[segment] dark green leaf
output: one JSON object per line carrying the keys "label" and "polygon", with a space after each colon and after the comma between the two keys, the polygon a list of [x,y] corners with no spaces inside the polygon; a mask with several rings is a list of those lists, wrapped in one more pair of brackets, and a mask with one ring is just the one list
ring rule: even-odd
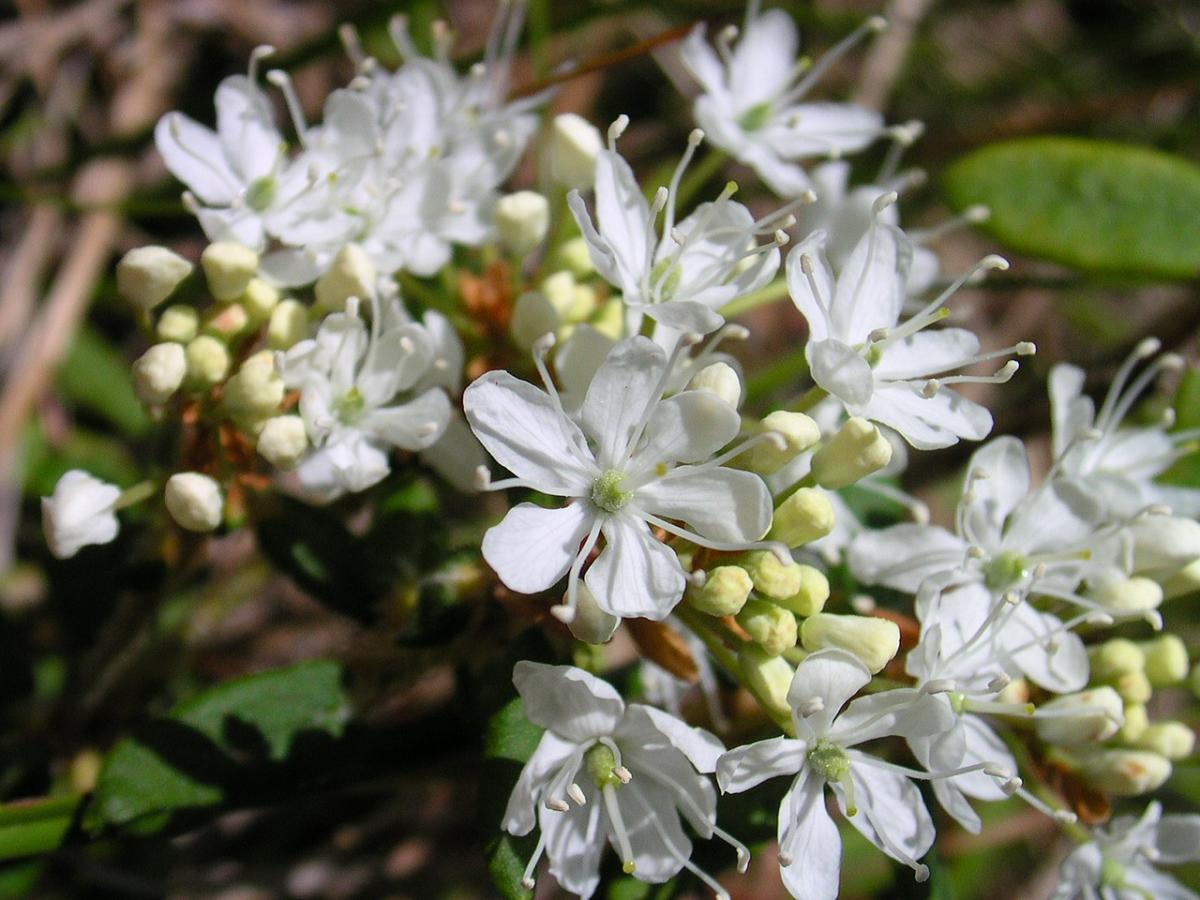
{"label": "dark green leaf", "polygon": [[522,699],[515,698],[497,712],[489,722],[485,740],[484,785],[488,795],[481,798],[485,815],[484,828],[491,837],[486,846],[489,867],[495,886],[506,900],[527,900],[534,895],[522,886],[523,872],[536,844],[535,833],[518,838],[503,832],[501,820],[508,796],[523,766],[537,746],[543,731],[524,718]]}
{"label": "dark green leaf", "polygon": [[58,382],[63,393],[75,403],[101,416],[126,433],[136,435],[144,432],[149,427],[149,420],[132,387],[131,366],[124,356],[112,347],[94,330],[84,326],[76,335],[70,350],[59,371]]}

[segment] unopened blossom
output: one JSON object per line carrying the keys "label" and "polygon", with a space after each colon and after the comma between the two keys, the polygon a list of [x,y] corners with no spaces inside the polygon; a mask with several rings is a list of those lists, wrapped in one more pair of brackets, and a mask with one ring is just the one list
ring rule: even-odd
{"label": "unopened blossom", "polygon": [[115,506],[121,495],[120,488],[100,480],[82,470],[74,469],[62,474],[51,496],[41,499],[43,532],[52,554],[59,559],[72,558],[83,546],[109,543],[119,534],[119,522],[115,513]]}
{"label": "unopened blossom", "polygon": [[704,25],[696,26],[682,46],[682,60],[703,89],[693,108],[697,124],[705,130],[713,144],[752,168],[775,193],[794,198],[814,186],[798,160],[805,158],[840,155],[861,150],[886,132],[880,114],[857,104],[803,102],[806,95],[828,69],[865,36],[883,29],[885,22],[876,16],[809,68],[798,56],[798,33],[793,17],[781,8],[759,12],[760,3],[753,0],[748,5],[742,30],[730,27],[717,35],[715,49],[706,42]]}
{"label": "unopened blossom", "polygon": [[609,684],[577,668],[520,661],[512,676],[522,699],[525,718],[546,730],[525,766],[509,799],[503,822],[504,830],[520,837],[539,825],[539,841],[523,875],[526,888],[533,889],[533,875],[543,855],[548,858],[550,871],[560,885],[583,898],[591,897],[599,883],[599,868],[606,843],[612,845],[620,857],[625,872],[649,883],[663,883],[685,869],[700,877],[722,897],[729,897],[717,883],[690,861],[692,842],[682,828],[682,817],[701,838],[721,837],[737,850],[740,869],[749,861],[747,849],[716,826],[716,793],[708,777],[724,747],[711,733],[689,726],[668,713],[640,704],[626,704]]}
{"label": "unopened blossom", "polygon": [[759,476],[722,466],[741,451],[741,447],[714,456],[739,433],[740,418],[733,408],[709,391],[685,391],[663,400],[663,393],[683,346],[670,356],[648,338],[634,337],[616,344],[591,380],[575,422],[564,410],[542,360],[548,342],[535,346],[535,357],[547,388],[543,391],[502,371],[487,372],[465,390],[463,404],[469,424],[488,452],[516,477],[484,486],[530,488],[567,501],[565,506],[548,508],[528,502],[518,504],[483,537],[482,554],[509,588],[524,593],[544,592],[568,574],[567,602],[554,610],[566,621],[573,617],[580,570],[603,535],[605,545],[586,573],[586,583],[599,607],[612,616],[664,619],[681,599],[685,584],[684,571],[674,551],[653,534],[652,527],[714,550],[755,547],[771,523],[771,497]]}
{"label": "unopened blossom", "polygon": [[795,776],[781,803],[778,816],[779,858],[784,885],[797,900],[832,900],[837,897],[842,846],[838,828],[826,810],[825,789],[830,788],[844,817],[882,852],[913,869],[919,881],[928,878],[928,868],[916,861],[930,849],[935,836],[934,826],[913,778],[930,775],[904,768],[857,749],[858,745],[887,736],[919,736],[943,733],[953,721],[946,706],[928,694],[903,688],[850,700],[872,680],[866,665],[844,650],[826,649],[807,656],[797,668],[787,696],[796,738],[778,737],[739,747],[724,754],[717,763],[717,780],[723,792],[743,792],[772,777]]}

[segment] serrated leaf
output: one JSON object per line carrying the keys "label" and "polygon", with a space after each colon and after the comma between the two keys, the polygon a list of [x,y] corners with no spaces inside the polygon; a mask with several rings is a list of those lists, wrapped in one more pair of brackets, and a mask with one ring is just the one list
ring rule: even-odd
{"label": "serrated leaf", "polygon": [[1096,274],[1166,279],[1191,279],[1200,273],[1200,167],[1184,159],[1146,147],[1068,137],[1037,137],[988,145],[958,161],[946,173],[944,181],[949,203],[961,210],[975,204],[987,204],[992,216],[982,227],[1010,249]]}
{"label": "serrated leaf", "polygon": [[95,331],[85,326],[78,331],[58,374],[58,385],[65,395],[79,405],[101,416],[127,434],[137,435],[147,431],[150,421],[133,390],[130,363]]}

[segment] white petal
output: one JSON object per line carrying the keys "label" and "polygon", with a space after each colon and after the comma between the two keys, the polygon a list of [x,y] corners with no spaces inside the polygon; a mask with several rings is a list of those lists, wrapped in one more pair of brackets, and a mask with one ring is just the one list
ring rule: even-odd
{"label": "white petal", "polygon": [[259,178],[270,175],[281,154],[282,139],[273,122],[271,108],[263,93],[245,75],[235,75],[222,79],[215,96],[218,134],[225,158],[231,161],[242,181],[248,185]]}
{"label": "white petal", "polygon": [[824,649],[809,655],[798,665],[788,692],[788,704],[795,710],[804,708],[814,700],[820,700],[823,708],[807,717],[796,716],[802,737],[806,732],[818,738],[828,733],[832,722],[849,699],[870,682],[871,674],[865,665],[850,653],[839,649]]}
{"label": "white petal", "polygon": [[[786,158],[809,156],[830,156],[834,150],[843,154],[856,152],[867,146],[879,136],[883,121],[877,112],[855,104],[833,103],[804,103],[780,110],[772,123],[762,134],[762,139],[777,153]],[[796,126],[788,125],[795,120]]]}
{"label": "white petal", "polygon": [[821,387],[849,406],[860,407],[871,401],[875,386],[875,380],[871,367],[861,355],[850,346],[836,339],[810,341],[805,349],[813,380]]}
{"label": "white petal", "polygon": [[[961,726],[965,739],[965,750],[961,764],[968,765],[982,762],[993,763],[1006,767],[1015,774],[1018,770],[1017,763],[1005,743],[984,719],[976,715],[965,715],[960,718]],[[983,800],[994,801],[1001,800],[1005,796],[995,779],[983,772],[977,772],[957,777],[952,781],[967,795]]]}
{"label": "white petal", "polygon": [[542,735],[537,747],[523,768],[508,801],[502,824],[503,829],[513,835],[520,836],[530,833],[536,821],[536,805],[544,788],[557,771],[573,754],[582,752],[577,744],[565,741],[548,729]]}
{"label": "white petal", "polygon": [[[835,336],[831,329],[829,306],[833,298],[835,287],[835,280],[825,254],[827,236],[824,231],[816,230],[789,253],[785,267],[789,295],[809,326],[810,343],[824,341]],[[805,257],[812,263],[812,284],[803,269],[802,262]],[[814,282],[816,286],[816,294],[813,290]]]}
{"label": "white petal", "polygon": [[475,437],[462,415],[456,409],[451,411],[445,430],[435,443],[421,452],[421,461],[436,472],[457,490],[463,493],[472,493],[476,492],[475,477],[480,466],[486,465],[486,456],[481,445]]}
{"label": "white petal", "polygon": [[[669,300],[664,302],[654,303],[639,308],[647,315],[661,325],[682,332],[694,332],[704,335],[717,330],[725,321],[723,317],[702,303],[683,300]],[[715,305],[721,305],[733,299],[732,290],[729,297],[723,298]]]}
{"label": "white petal", "polygon": [[584,429],[597,443],[597,460],[602,471],[620,464],[634,436],[634,430],[642,419],[648,405],[659,401],[655,389],[666,367],[666,354],[649,338],[637,336],[620,342],[610,352],[592,379],[580,412],[580,418]]}
{"label": "white petal", "polygon": [[638,488],[635,493],[635,501],[639,509],[664,518],[684,521],[703,537],[722,542],[751,542],[759,540],[770,527],[772,512],[771,497],[762,479],[752,473],[720,467],[705,469],[681,466],[663,477]]}
{"label": "white petal", "polygon": [[[682,869],[683,860],[690,858],[693,844],[684,832],[670,792],[650,778],[642,778],[635,774],[633,782],[615,791],[633,854],[636,875],[639,880],[651,883],[661,883],[670,879]],[[610,842],[615,849],[617,843],[610,837]]]}
{"label": "white petal", "polygon": [[239,187],[237,180],[227,163],[216,133],[179,112],[171,112],[161,117],[155,128],[155,140],[157,148],[167,167],[183,183],[206,205],[223,206],[232,203],[237,196]]}
{"label": "white petal", "polygon": [[656,408],[645,433],[645,444],[636,451],[633,458],[637,466],[643,470],[651,470],[660,463],[694,463],[706,460],[736,437],[740,429],[741,419],[736,410],[713,392],[702,390],[689,390],[662,401]]}
{"label": "white petal", "polygon": [[940,735],[954,725],[956,716],[944,696],[927,694],[915,689],[900,688],[862,697],[852,701],[832,725],[830,731],[830,737],[844,746],[851,746],[885,736],[922,737]]}
{"label": "white petal", "polygon": [[733,52],[729,75],[729,87],[740,107],[747,109],[759,103],[770,101],[784,91],[795,75],[798,39],[795,22],[789,14],[781,9],[770,9],[747,21]]}
{"label": "white petal", "polygon": [[564,403],[570,408],[578,409],[585,397],[592,380],[616,342],[592,326],[585,323],[577,326],[566,341],[558,347],[554,358],[555,370],[562,389]]}
{"label": "white petal", "polygon": [[1091,427],[1094,420],[1094,403],[1082,393],[1086,376],[1082,368],[1061,362],[1051,368],[1048,380],[1048,391],[1050,400],[1053,443],[1052,449],[1056,457],[1062,453],[1070,442],[1084,429]]}
{"label": "white petal", "polygon": [[411,388],[432,364],[434,350],[432,342],[424,328],[418,325],[410,324],[388,330],[372,342],[356,378],[356,383],[368,406],[380,405],[392,399],[397,392]]}
{"label": "white petal", "polygon": [[911,242],[898,228],[876,222],[859,241],[840,272],[831,309],[834,334],[848,345],[864,343],[870,334],[877,329],[895,327],[906,296],[906,278],[911,259]]}
{"label": "white petal", "polygon": [[787,775],[794,775],[804,768],[807,745],[804,741],[783,737],[778,737],[736,747],[723,754],[717,761],[716,772],[717,780],[722,792],[739,793],[750,789],[770,778]]}
{"label": "white petal", "polygon": [[648,746],[665,741],[684,755],[697,771],[707,773],[715,771],[717,761],[725,751],[725,747],[716,736],[701,728],[690,726],[675,716],[661,710],[642,704],[630,704],[618,734],[634,736],[641,745]]}
{"label": "white petal", "polygon": [[594,519],[587,503],[577,502],[558,509],[547,509],[531,503],[522,503],[510,509],[502,521],[485,533],[482,545],[483,556],[507,587],[515,591],[530,594],[549,589],[565,575],[579,552],[581,543],[591,527]]}
{"label": "white petal", "polygon": [[725,71],[720,59],[706,40],[705,25],[701,23],[694,26],[680,46],[680,59],[707,93],[725,89]]}
{"label": "white petal", "polygon": [[[560,812],[547,809],[544,805],[538,808],[540,826],[546,837],[545,853],[549,861],[549,871],[562,887],[584,898],[590,898],[598,885],[600,862],[606,843],[602,804],[597,802],[593,790],[592,799],[583,807],[571,805],[568,811]],[[590,786],[585,784],[584,791],[588,791]]]}
{"label": "white petal", "polygon": [[441,389],[432,388],[409,402],[370,410],[358,422],[359,427],[371,432],[377,438],[402,449],[413,451],[426,449],[434,444],[444,433],[451,414],[450,400]]}
{"label": "white petal", "polygon": [[901,434],[910,445],[918,449],[936,449],[953,445],[961,439],[980,440],[990,432],[993,418],[986,408],[947,388],[942,388],[932,397],[926,398],[907,382],[877,383],[871,402],[856,413],[875,422],[889,426]]}
{"label": "white petal", "polygon": [[[1024,444],[1014,436],[1002,436],[988,442],[973,453],[968,466],[967,478],[972,485],[973,500],[967,507],[967,521],[972,538],[993,553],[999,549],[1007,517],[1026,496],[1030,485],[1030,468]],[[975,471],[986,471],[986,478],[972,478]]]}
{"label": "white petal", "polygon": [[1165,815],[1155,831],[1155,846],[1160,855],[1158,861],[1165,866],[1200,860],[1200,815],[1181,815]]}
{"label": "white petal", "polygon": [[979,352],[979,340],[974,333],[962,328],[943,328],[945,329],[920,331],[901,340],[886,345],[875,369],[880,378],[887,380],[912,380],[950,371],[962,367],[964,360],[969,360]]}
{"label": "white petal", "polygon": [[781,851],[791,858],[792,864],[780,869],[782,879],[789,892],[798,900],[836,900],[839,886],[842,844],[838,829],[826,809],[823,782],[806,772],[798,777],[783,798],[779,811],[778,836]]}
{"label": "white petal", "polygon": [[391,471],[387,453],[372,442],[362,433],[352,428],[338,433],[326,443],[323,451],[341,483],[346,490],[353,493],[363,491],[382,480]]}
{"label": "white petal", "polygon": [[[597,156],[595,187],[594,191],[597,221],[600,232],[616,257],[618,267],[622,274],[622,282],[618,286],[624,288],[637,282],[651,268],[653,251],[656,241],[648,204],[628,163],[617,153],[603,149]],[[631,296],[627,292],[626,300],[645,300],[646,298]]]}
{"label": "white petal", "polygon": [[928,576],[957,567],[965,560],[966,544],[962,539],[940,527],[905,523],[876,531],[864,531],[855,536],[849,547],[848,561],[854,576],[866,585],[878,584],[914,594]]}
{"label": "white petal", "polygon": [[1051,614],[1038,612],[1026,603],[1021,603],[1006,624],[1001,637],[1007,647],[1015,647],[1036,640],[1040,641],[1014,654],[1011,661],[1020,671],[1039,685],[1055,693],[1068,693],[1080,690],[1087,684],[1090,671],[1087,653],[1080,637],[1072,632],[1056,634],[1054,651],[1046,650],[1045,643],[1049,636],[1061,627],[1061,621]]}
{"label": "white petal", "polygon": [[609,613],[623,618],[642,617],[658,621],[666,617],[681,599],[685,584],[683,572],[674,551],[653,537],[645,522],[623,514],[607,516],[603,526],[606,546],[588,570],[585,581],[600,608]]}
{"label": "white petal", "polygon": [[[909,778],[862,761],[863,754],[852,751],[851,776],[853,780],[858,814],[846,818],[855,828],[887,855],[906,864],[910,863],[895,852],[895,848],[917,860],[928,851],[935,837],[935,829],[918,788]],[[843,796],[839,791],[838,799],[840,804]]]}
{"label": "white petal", "polygon": [[625,712],[625,704],[614,688],[606,682],[574,666],[553,666],[522,660],[514,666],[513,681],[522,698],[525,717],[534,724],[552,731],[569,741],[582,744],[613,733]]}

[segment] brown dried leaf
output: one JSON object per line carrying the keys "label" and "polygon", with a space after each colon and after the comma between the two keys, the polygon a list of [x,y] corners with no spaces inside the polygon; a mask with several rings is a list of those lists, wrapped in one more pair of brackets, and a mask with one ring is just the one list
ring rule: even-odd
{"label": "brown dried leaf", "polygon": [[625,620],[625,625],[642,655],[677,677],[690,683],[696,683],[699,679],[698,667],[682,635],[673,628],[664,623],[635,618]]}

